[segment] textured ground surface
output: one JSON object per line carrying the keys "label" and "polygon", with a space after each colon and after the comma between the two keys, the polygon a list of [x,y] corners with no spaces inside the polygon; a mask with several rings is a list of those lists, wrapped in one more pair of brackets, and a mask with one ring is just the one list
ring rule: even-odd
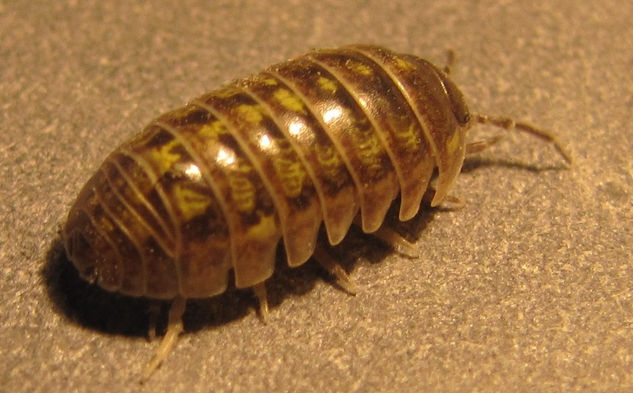
{"label": "textured ground surface", "polygon": [[[132,6],[126,1],[69,1],[0,2],[0,319],[0,392],[96,391],[244,392],[379,391],[631,391],[633,387],[633,210],[633,98],[633,5],[616,0],[598,2],[448,1],[286,1],[160,1]],[[227,81],[315,47],[355,42],[377,43],[442,63],[449,47],[459,55],[453,77],[468,96],[473,110],[525,119],[556,131],[576,158],[572,170],[564,170],[560,159],[548,145],[523,135],[512,135],[493,149],[468,160],[454,192],[468,203],[459,211],[427,211],[399,229],[416,241],[421,258],[405,259],[357,233],[336,250],[362,290],[352,298],[336,289],[312,262],[296,270],[281,269],[271,283],[271,322],[263,326],[254,313],[254,300],[248,292],[233,292],[210,301],[193,302],[184,318],[187,329],[174,352],[147,385],[139,387],[136,379],[157,345],[144,340],[146,303],[109,295],[82,284],[61,254],[56,233],[79,189],[111,149],[157,115]],[[496,134],[496,130],[484,128],[472,133],[473,138]]]}

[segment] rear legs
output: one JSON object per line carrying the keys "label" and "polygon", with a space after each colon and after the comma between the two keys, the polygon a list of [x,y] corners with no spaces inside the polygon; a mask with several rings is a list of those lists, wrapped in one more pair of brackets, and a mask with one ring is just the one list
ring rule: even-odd
{"label": "rear legs", "polygon": [[182,316],[184,313],[186,306],[186,299],[181,297],[176,297],[172,302],[169,310],[167,330],[153,358],[144,370],[140,383],[144,383],[153,373],[172,350],[180,334],[183,330]]}

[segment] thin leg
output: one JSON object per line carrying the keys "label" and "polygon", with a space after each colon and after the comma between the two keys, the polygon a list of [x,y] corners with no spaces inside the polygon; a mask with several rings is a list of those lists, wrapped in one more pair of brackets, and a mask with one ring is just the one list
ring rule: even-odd
{"label": "thin leg", "polygon": [[454,51],[449,49],[447,52],[447,62],[445,66],[443,67],[443,71],[448,75],[450,75],[455,62],[455,55]]}
{"label": "thin leg", "polygon": [[262,283],[257,284],[252,287],[254,293],[258,299],[259,303],[259,311],[260,317],[263,323],[267,324],[269,317],[268,307],[267,294],[265,282],[260,282]]}
{"label": "thin leg", "polygon": [[475,115],[475,120],[481,124],[490,124],[509,131],[512,130],[518,130],[538,137],[552,144],[554,147],[567,163],[571,165],[572,161],[572,157],[561,144],[554,135],[547,131],[539,129],[527,123],[517,122],[512,119],[504,117],[495,117],[484,115]]}
{"label": "thin leg", "polygon": [[153,358],[145,369],[142,376],[141,383],[145,382],[159,366],[172,350],[176,342],[179,335],[183,330],[182,317],[186,307],[186,299],[181,297],[176,297],[172,302],[169,312],[167,330]]}
{"label": "thin leg", "polygon": [[504,136],[498,136],[487,139],[466,144],[466,155],[469,155],[481,152],[500,141]]}
{"label": "thin leg", "polygon": [[327,251],[321,245],[317,245],[313,255],[316,261],[330,273],[334,276],[338,285],[349,294],[354,295],[357,293],[357,287],[337,261],[333,259]]}
{"label": "thin leg", "polygon": [[460,209],[464,207],[465,207],[466,203],[459,198],[453,195],[449,194],[447,195],[446,195],[441,204],[442,207],[446,209]]}
{"label": "thin leg", "polygon": [[[464,207],[466,203],[456,196],[451,194],[447,194],[439,206],[445,209],[460,209]],[[423,197],[422,204],[427,205],[431,205],[436,191],[432,184],[426,191]]]}
{"label": "thin leg", "polygon": [[386,226],[383,226],[375,232],[371,234],[385,243],[389,245],[397,252],[405,256],[412,258],[419,258],[419,253],[415,246],[403,237],[398,233],[392,229]]}
{"label": "thin leg", "polygon": [[160,303],[156,301],[150,301],[148,313],[149,315],[148,334],[148,341],[153,341],[156,337],[156,332],[157,318],[160,311]]}

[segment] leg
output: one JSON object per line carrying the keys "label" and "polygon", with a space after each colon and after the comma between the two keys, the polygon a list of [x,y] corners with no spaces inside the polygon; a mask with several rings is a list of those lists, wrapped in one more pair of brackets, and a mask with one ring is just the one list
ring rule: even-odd
{"label": "leg", "polygon": [[156,337],[156,328],[157,318],[160,311],[160,303],[157,301],[150,301],[148,313],[149,315],[148,337],[148,341],[153,341]]}
{"label": "leg", "polygon": [[[441,203],[439,207],[450,210],[459,209],[463,208],[466,204],[466,203],[457,197],[451,194],[447,194]],[[422,200],[422,204],[427,205],[431,205],[436,191],[434,185],[430,185],[426,191],[424,195]]]}
{"label": "leg", "polygon": [[266,289],[265,282],[260,282],[262,283],[257,284],[252,287],[255,294],[258,299],[259,303],[259,311],[260,317],[263,323],[267,324],[269,317],[268,308],[267,293]]}
{"label": "leg", "polygon": [[[393,248],[396,252],[408,257],[415,258],[419,257],[419,254],[413,245],[404,238],[398,233],[383,223],[383,224],[377,231],[368,234],[375,237]],[[357,216],[354,221],[354,224],[361,230],[360,216]],[[426,198],[426,194],[425,196],[422,198]]]}
{"label": "leg", "polygon": [[484,115],[474,115],[474,119],[481,124],[490,124],[509,131],[512,130],[518,130],[538,137],[552,144],[558,152],[569,165],[573,162],[571,156],[564,148],[554,135],[547,131],[539,129],[529,124],[521,122],[516,122],[512,119],[503,117],[495,117]]}
{"label": "leg", "polygon": [[497,136],[488,139],[474,142],[468,143],[466,147],[466,155],[469,155],[481,152],[500,141],[504,136]]}
{"label": "leg", "polygon": [[330,255],[323,247],[322,245],[317,245],[313,255],[314,259],[331,274],[335,277],[337,283],[340,287],[351,295],[355,295],[357,291],[357,287],[342,267]]}
{"label": "leg", "polygon": [[390,246],[398,253],[411,258],[419,258],[419,253],[413,244],[408,241],[398,233],[392,229],[384,225],[375,232],[371,234],[382,241]]}
{"label": "leg", "polygon": [[454,51],[449,49],[447,52],[447,62],[445,66],[443,67],[443,71],[448,75],[450,75],[455,61],[455,55]]}
{"label": "leg", "polygon": [[465,207],[466,203],[454,195],[448,194],[444,199],[442,202],[441,206],[445,209],[460,209],[464,207]]}
{"label": "leg", "polygon": [[145,369],[142,376],[141,383],[145,382],[153,373],[172,350],[176,342],[179,335],[183,330],[182,317],[186,307],[186,299],[181,297],[176,297],[172,302],[169,312],[167,330],[153,358]]}

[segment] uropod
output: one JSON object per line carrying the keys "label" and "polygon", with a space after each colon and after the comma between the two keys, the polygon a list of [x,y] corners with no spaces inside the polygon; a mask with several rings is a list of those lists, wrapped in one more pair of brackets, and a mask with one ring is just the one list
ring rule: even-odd
{"label": "uropod", "polygon": [[152,121],[145,129],[112,152],[80,192],[62,229],[66,252],[82,277],[107,290],[128,295],[171,301],[166,333],[142,377],[146,380],[170,352],[183,328],[181,319],[188,299],[209,297],[224,293],[232,276],[237,288],[252,287],[259,300],[262,318],[267,318],[266,281],[273,273],[278,242],[282,242],[288,265],[295,268],[312,258],[324,266],[347,291],[354,292],[354,284],[317,238],[322,225],[330,246],[340,243],[353,223],[406,253],[412,247],[392,229],[382,225],[390,205],[399,200],[399,221],[414,218],[435,174],[430,205],[436,206],[445,200],[459,173],[466,155],[483,150],[498,139],[466,143],[466,131],[476,124],[488,124],[508,130],[522,131],[549,141],[569,164],[572,159],[552,134],[509,118],[471,114],[459,89],[449,78],[449,65],[442,69],[421,58],[370,45],[353,45],[335,49],[316,50],[273,66],[256,75],[230,83]]}

